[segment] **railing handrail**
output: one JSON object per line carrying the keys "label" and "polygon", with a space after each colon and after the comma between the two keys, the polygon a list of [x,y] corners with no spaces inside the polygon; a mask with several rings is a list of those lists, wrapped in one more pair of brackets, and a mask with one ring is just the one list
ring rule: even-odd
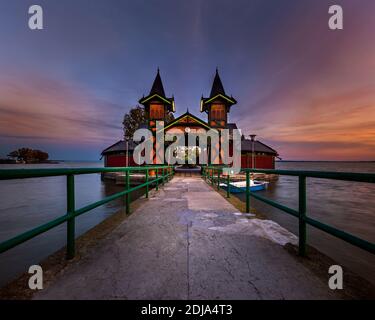
{"label": "railing handrail", "polygon": [[[0,242],[0,254],[58,226],[66,222],[67,224],[67,258],[70,259],[74,257],[75,253],[75,218],[102,205],[121,197],[126,196],[126,214],[130,213],[130,194],[134,191],[146,187],[146,199],[148,196],[150,184],[156,184],[156,190],[158,190],[159,180],[164,185],[166,179],[173,175],[173,166],[163,165],[157,166],[129,167],[93,168],[75,168],[37,169],[13,169],[9,170],[5,169],[0,169],[0,180],[7,180],[33,178],[38,178],[56,176],[67,176],[67,210],[66,214],[18,235],[10,239]],[[107,172],[125,172],[125,190],[106,197],[96,202],[90,204],[78,209],[75,208],[75,192],[74,175],[105,173]],[[130,173],[140,171],[145,171],[146,182],[130,189]],[[154,179],[149,179],[149,170],[155,170],[156,174]],[[159,176],[159,171],[163,172]]]}
{"label": "railing handrail", "polygon": [[[246,212],[250,213],[250,197],[256,199],[298,218],[299,222],[299,253],[303,256],[306,252],[306,226],[307,224],[369,252],[375,254],[375,243],[362,239],[349,233],[316,220],[309,217],[306,211],[306,178],[318,178],[360,182],[371,183],[375,183],[375,173],[369,173],[335,172],[294,170],[257,169],[256,169],[246,168],[240,170],[246,173]],[[298,210],[290,208],[275,201],[253,193],[250,189],[250,173],[261,173],[294,176],[298,176],[298,203]],[[210,178],[213,186],[214,184],[214,171],[217,171],[217,184],[219,189],[220,183],[220,174],[224,172],[225,167],[221,166],[207,166],[203,168],[202,174],[206,178]],[[225,178],[227,189],[227,198],[230,194],[230,174],[227,174]],[[206,169],[212,171],[206,173]]]}
{"label": "railing handrail", "polygon": [[[281,175],[296,176],[303,176],[307,177],[327,179],[340,180],[362,182],[375,183],[375,173],[366,173],[348,172],[324,171],[302,170],[290,170],[268,169],[258,169],[244,168],[240,170],[244,172],[256,173],[277,174]],[[225,168],[226,167],[207,166],[203,169],[208,169],[221,170],[222,173]]]}
{"label": "railing handrail", "polygon": [[154,166],[132,167],[112,167],[100,168],[102,167],[94,168],[51,168],[29,169],[0,169],[0,180],[11,180],[16,179],[35,178],[55,176],[78,175],[86,174],[103,173],[118,172],[141,171],[154,170],[166,168],[171,168],[171,166],[165,165],[161,165],[159,166]]}

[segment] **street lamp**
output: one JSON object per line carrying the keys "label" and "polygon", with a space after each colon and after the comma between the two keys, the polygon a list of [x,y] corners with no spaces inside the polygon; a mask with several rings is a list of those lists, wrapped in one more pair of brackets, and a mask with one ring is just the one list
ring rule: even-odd
{"label": "street lamp", "polygon": [[127,168],[129,164],[128,155],[129,157],[128,150],[128,140],[129,142],[128,137],[124,138],[127,140],[125,140],[126,146],[126,166]]}
{"label": "street lamp", "polygon": [[252,144],[252,167],[254,170],[255,166],[255,157],[254,159],[255,153],[255,139],[256,135],[255,134],[251,134],[250,137]]}

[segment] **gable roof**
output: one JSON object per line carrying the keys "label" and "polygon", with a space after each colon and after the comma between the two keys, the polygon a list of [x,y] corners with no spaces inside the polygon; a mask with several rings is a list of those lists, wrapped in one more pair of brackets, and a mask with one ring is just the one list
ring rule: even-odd
{"label": "gable roof", "polygon": [[[267,153],[271,154],[278,155],[277,151],[273,149],[265,144],[257,140],[255,141],[254,142],[254,151],[256,152]],[[241,142],[241,151],[245,151],[250,152],[252,151],[252,141],[247,139],[243,139]]]}
{"label": "gable roof", "polygon": [[[122,140],[119,140],[119,141],[112,145],[102,151],[101,155],[104,155],[116,152],[119,152],[126,151],[126,141]],[[137,145],[132,139],[129,139],[128,144],[128,151],[133,151]]]}
{"label": "gable roof", "polygon": [[164,130],[165,130],[178,123],[185,119],[189,119],[189,118],[201,125],[205,127],[209,130],[209,129],[213,129],[207,123],[189,112],[188,110],[187,112],[180,116],[175,119],[167,125],[165,126]]}

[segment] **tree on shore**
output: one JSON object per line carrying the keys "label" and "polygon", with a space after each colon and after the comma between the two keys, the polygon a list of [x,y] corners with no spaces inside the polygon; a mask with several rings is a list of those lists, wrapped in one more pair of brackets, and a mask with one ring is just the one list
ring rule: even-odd
{"label": "tree on shore", "polygon": [[[124,131],[124,135],[125,139],[132,139],[133,136],[135,131],[141,126],[139,125],[146,123],[146,119],[145,110],[144,108],[140,106],[135,106],[137,107],[132,108],[129,112],[124,115],[123,124]],[[167,124],[174,120],[174,117],[172,113],[169,113],[166,117],[166,124]]]}
{"label": "tree on shore", "polygon": [[9,153],[8,157],[15,159],[19,161],[30,162],[40,162],[48,160],[49,156],[49,154],[40,150],[36,150],[29,148],[21,148],[16,150]]}
{"label": "tree on shore", "polygon": [[133,108],[126,114],[125,113],[123,121],[124,135],[125,139],[130,139],[133,137],[134,133],[139,127],[142,124],[146,122],[145,112],[144,108],[140,107],[141,106],[137,106]]}

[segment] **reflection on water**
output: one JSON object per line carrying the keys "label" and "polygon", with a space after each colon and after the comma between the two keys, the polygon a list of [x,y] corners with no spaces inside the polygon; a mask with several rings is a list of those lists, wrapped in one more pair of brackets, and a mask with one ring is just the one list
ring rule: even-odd
{"label": "reflection on water", "polygon": [[[350,233],[371,242],[375,242],[375,184],[361,183],[323,179],[307,178],[307,212],[310,217]],[[308,226],[308,243],[312,245],[329,256],[371,281],[375,283],[375,256],[314,228]],[[341,171],[350,172],[375,172],[375,163],[346,163],[302,162],[277,162],[277,169],[298,170]],[[278,181],[272,182],[267,190],[257,193],[298,210],[298,177],[280,176]],[[294,233],[298,235],[298,219],[259,201],[252,199],[252,204],[258,212],[263,213],[266,217],[275,221]],[[238,196],[244,201],[244,194]]]}
{"label": "reflection on water", "polygon": [[[66,176],[56,177],[37,178],[18,180],[0,181],[0,192],[1,196],[0,209],[0,242],[54,219],[66,213]],[[27,271],[30,265],[37,263],[66,244],[66,225],[64,224],[0,255],[0,287],[20,273]],[[122,190],[124,186],[118,186],[111,182],[102,182],[99,174],[75,176],[76,208],[80,208]],[[76,235],[79,236],[113,214],[123,209],[124,199],[120,198],[84,214],[76,219]],[[45,167],[49,168],[86,167],[103,167],[102,163],[63,163],[55,165],[0,165],[0,169],[9,168],[26,168]],[[141,190],[132,194],[132,198],[139,196],[142,192]]]}

